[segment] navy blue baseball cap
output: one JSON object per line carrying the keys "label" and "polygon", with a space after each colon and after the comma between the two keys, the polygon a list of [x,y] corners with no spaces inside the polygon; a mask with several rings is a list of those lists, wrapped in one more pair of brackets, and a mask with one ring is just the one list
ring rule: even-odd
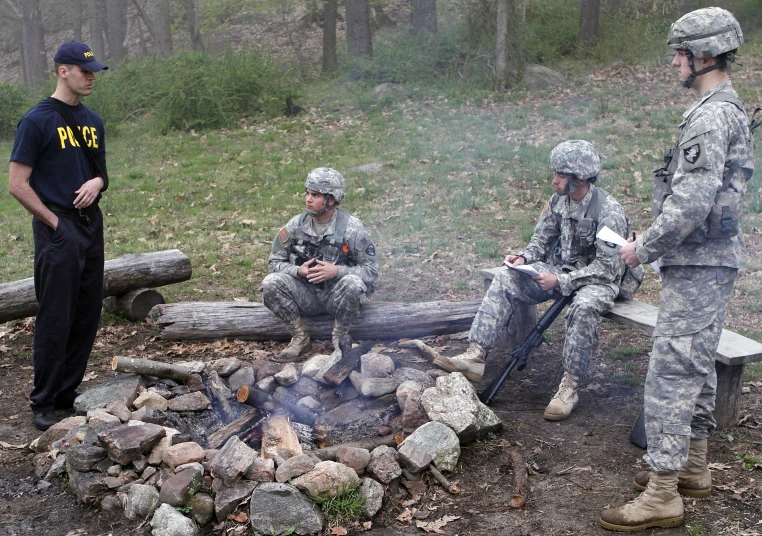
{"label": "navy blue baseball cap", "polygon": [[79,66],[86,71],[95,72],[108,69],[108,66],[101,63],[96,60],[94,54],[86,44],[72,40],[60,45],[54,57],[54,62],[58,64],[71,64]]}

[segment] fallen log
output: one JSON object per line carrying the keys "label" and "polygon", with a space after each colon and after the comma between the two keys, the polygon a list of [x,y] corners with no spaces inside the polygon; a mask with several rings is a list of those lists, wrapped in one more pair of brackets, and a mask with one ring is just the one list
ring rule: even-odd
{"label": "fallen log", "polygon": [[292,414],[295,422],[312,425],[315,421],[316,415],[308,409],[288,402],[284,400],[277,400],[268,393],[257,388],[244,385],[237,392],[236,396],[238,401],[245,404],[259,408],[263,408],[266,403],[283,409]]}
{"label": "fallen log", "polygon": [[[117,259],[106,261],[104,267],[104,297],[124,295],[133,289],[157,287],[190,279],[192,272],[190,260],[182,251],[175,249],[150,253],[126,255]],[[35,294],[33,277],[0,285],[0,323],[12,320],[36,315],[38,306]]]}
{"label": "fallen log", "polygon": [[121,296],[110,296],[105,299],[103,303],[104,310],[112,311],[124,316],[127,320],[134,321],[142,321],[147,317],[151,309],[156,305],[165,303],[164,297],[157,290],[146,288],[132,290]]}
{"label": "fallen log", "polygon": [[522,455],[515,449],[511,449],[509,452],[514,475],[513,488],[512,496],[510,502],[510,506],[514,508],[519,508],[523,506],[526,500],[527,482],[528,478],[526,464]]}
{"label": "fallen log", "polygon": [[248,412],[243,414],[219,430],[209,435],[207,439],[209,448],[213,449],[217,449],[221,447],[233,436],[240,437],[248,433],[266,418],[263,414],[252,407]]}
{"label": "fallen log", "polygon": [[112,361],[112,370],[117,372],[132,373],[176,380],[184,382],[191,376],[191,373],[186,367],[147,359],[134,358],[123,356],[115,356]]}
{"label": "fallen log", "polygon": [[[158,305],[151,310],[150,317],[153,322],[163,327],[161,338],[171,340],[207,340],[221,338],[235,338],[245,340],[290,340],[290,334],[286,325],[261,303],[219,302],[187,302],[181,303]],[[408,338],[455,333],[468,330],[481,302],[458,302],[439,301],[419,303],[402,303],[382,302],[369,304],[363,307],[358,318],[352,325],[350,333],[355,340]],[[333,326],[333,318],[329,315],[302,317],[305,328],[314,339],[330,339]]]}
{"label": "fallen log", "polygon": [[428,469],[430,473],[439,484],[449,493],[455,495],[461,493],[457,486],[449,481],[433,464],[429,464]]}
{"label": "fallen log", "polygon": [[349,447],[360,448],[371,451],[379,446],[387,446],[396,448],[399,444],[397,435],[388,435],[335,445],[310,451],[310,453],[323,461],[335,461],[338,450],[344,447]]}

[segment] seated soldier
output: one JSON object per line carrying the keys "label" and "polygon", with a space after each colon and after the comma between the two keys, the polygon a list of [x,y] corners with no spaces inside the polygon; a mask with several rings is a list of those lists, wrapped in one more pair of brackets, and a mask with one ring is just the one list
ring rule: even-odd
{"label": "seated soldier", "polygon": [[375,248],[362,221],[337,208],[344,197],[344,178],[338,171],[330,168],[316,168],[309,173],[305,183],[306,211],[291,219],[275,238],[268,262],[269,272],[262,284],[264,305],[288,325],[291,336],[290,344],[274,359],[281,362],[294,361],[311,349],[311,339],[302,322],[301,315],[314,315],[327,312],[335,318],[332,339],[334,349],[338,348],[339,337],[348,333],[353,321],[359,313],[361,305],[372,292],[379,271]]}
{"label": "seated soldier", "polygon": [[564,375],[557,392],[545,410],[544,417],[549,420],[567,419],[578,404],[577,390],[587,370],[589,361],[597,345],[601,316],[610,310],[617,295],[625,267],[618,254],[616,246],[596,239],[597,231],[605,225],[622,236],[627,236],[628,223],[624,209],[611,195],[593,185],[601,169],[600,155],[595,147],[586,141],[572,140],[561,143],[552,150],[549,160],[555,192],[541,214],[529,244],[521,253],[506,256],[505,263],[512,267],[530,263],[540,274],[533,276],[509,268],[497,274],[484,298],[472,324],[469,335],[470,346],[465,353],[451,357],[442,356],[433,363],[450,372],[458,371],[477,384],[483,376],[486,356],[502,329],[507,326],[519,304],[536,304],[576,292],[566,314],[566,335],[563,357]]}

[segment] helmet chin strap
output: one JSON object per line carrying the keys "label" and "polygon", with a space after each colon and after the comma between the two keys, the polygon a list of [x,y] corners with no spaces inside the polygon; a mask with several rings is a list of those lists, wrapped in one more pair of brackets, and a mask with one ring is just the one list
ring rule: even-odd
{"label": "helmet chin strap", "polygon": [[336,207],[336,203],[328,205],[328,194],[324,194],[323,202],[325,207],[320,211],[316,211],[308,208],[304,210],[309,214],[314,217],[318,217],[323,215],[332,209]]}
{"label": "helmet chin strap", "polygon": [[686,80],[681,82],[682,87],[690,88],[697,77],[707,73],[721,68],[721,64],[717,62],[710,66],[706,68],[699,71],[696,71],[694,64],[692,51],[688,50],[685,50],[685,55],[687,59],[688,64],[691,70],[691,74]]}

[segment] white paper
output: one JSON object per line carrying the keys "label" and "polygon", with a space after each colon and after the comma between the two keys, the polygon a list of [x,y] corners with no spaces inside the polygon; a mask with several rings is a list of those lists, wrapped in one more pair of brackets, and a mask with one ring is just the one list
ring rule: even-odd
{"label": "white paper", "polygon": [[658,260],[651,262],[650,265],[655,273],[657,274],[660,273],[660,264],[659,260]]}
{"label": "white paper", "polygon": [[626,245],[628,243],[627,240],[606,226],[605,226],[597,233],[597,238],[605,242],[612,243],[622,246]]}
{"label": "white paper", "polygon": [[539,275],[539,273],[533,266],[529,265],[523,265],[511,266],[504,262],[504,265],[511,269],[517,270],[528,275],[533,276]]}

